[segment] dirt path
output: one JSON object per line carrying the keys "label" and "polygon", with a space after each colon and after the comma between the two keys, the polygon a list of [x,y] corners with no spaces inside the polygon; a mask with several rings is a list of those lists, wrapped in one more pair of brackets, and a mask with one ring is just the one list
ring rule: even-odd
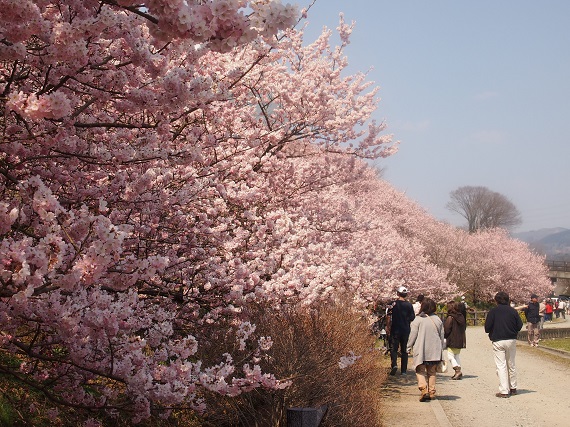
{"label": "dirt path", "polygon": [[[385,427],[400,425],[420,425],[434,427],[484,427],[498,425],[509,427],[517,426],[548,427],[570,427],[570,394],[567,387],[570,382],[570,360],[538,348],[532,348],[523,342],[518,341],[516,362],[518,377],[518,394],[507,399],[497,398],[498,384],[490,341],[482,327],[467,327],[467,348],[461,351],[463,379],[458,381],[450,380],[453,371],[438,375],[437,386],[438,399],[430,402],[418,402],[419,394],[415,374],[390,376],[383,392],[388,403],[384,416]],[[562,323],[549,325],[545,327],[570,327],[570,320]]]}

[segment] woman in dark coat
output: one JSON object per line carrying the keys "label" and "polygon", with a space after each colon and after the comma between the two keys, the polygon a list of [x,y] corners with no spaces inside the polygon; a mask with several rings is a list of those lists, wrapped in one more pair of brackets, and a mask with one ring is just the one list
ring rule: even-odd
{"label": "woman in dark coat", "polygon": [[461,371],[460,354],[462,348],[466,348],[466,321],[464,316],[461,312],[461,307],[454,301],[447,302],[447,316],[444,323],[444,335],[446,339],[448,359],[455,372],[451,379],[453,380],[457,380],[461,379],[463,375]]}

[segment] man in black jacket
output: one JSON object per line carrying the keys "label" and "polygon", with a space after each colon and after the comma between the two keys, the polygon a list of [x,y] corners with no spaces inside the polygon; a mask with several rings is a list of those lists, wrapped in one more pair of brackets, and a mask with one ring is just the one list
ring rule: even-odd
{"label": "man in black jacket", "polygon": [[505,398],[510,396],[516,394],[517,382],[517,377],[515,365],[516,347],[516,341],[518,333],[522,328],[523,324],[521,319],[517,311],[509,305],[509,295],[501,291],[496,294],[494,298],[498,305],[490,310],[485,321],[485,332],[489,334],[489,337],[492,343],[495,362],[499,379],[499,392],[494,396]]}
{"label": "man in black jacket", "polygon": [[540,318],[538,297],[535,293],[531,295],[531,300],[526,308],[523,309],[527,320],[528,342],[532,347],[538,347],[540,328]]}
{"label": "man in black jacket", "polygon": [[401,373],[404,375],[407,371],[408,360],[407,343],[410,333],[410,324],[415,318],[414,310],[412,304],[406,300],[408,292],[407,287],[401,286],[397,289],[398,298],[393,304],[391,312],[391,321],[390,334],[391,346],[390,350],[391,358],[391,368],[390,375],[395,375],[397,371],[397,364],[398,350],[400,350],[401,358]]}

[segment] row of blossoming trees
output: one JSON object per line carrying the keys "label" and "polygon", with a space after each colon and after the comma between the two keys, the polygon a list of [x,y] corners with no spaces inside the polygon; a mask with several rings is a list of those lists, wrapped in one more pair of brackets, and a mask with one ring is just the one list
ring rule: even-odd
{"label": "row of blossoming trees", "polygon": [[[392,295],[397,284],[442,300],[467,291],[476,299],[488,299],[501,288],[521,301],[532,291],[545,294],[549,289],[541,259],[499,230],[471,235],[432,219],[414,203],[380,179],[365,161],[393,154],[396,145],[370,117],[376,106],[376,92],[362,74],[345,75],[346,59],[342,52],[352,28],[341,21],[338,29],[342,46],[330,46],[328,29],[313,43],[305,44],[302,31],[292,29],[298,14],[296,8],[270,0],[146,0],[0,0],[0,352],[0,371],[48,395],[54,404],[132,412],[134,421],[150,417],[151,411],[180,406],[202,410],[202,389],[233,396],[259,387],[276,388],[288,385],[256,366],[254,356],[271,347],[271,337],[258,337],[244,307],[252,300],[277,307],[349,296],[356,309]],[[214,363],[206,364],[197,357],[212,324],[223,325],[238,346],[228,343]],[[237,364],[232,350],[246,347],[259,350]]]}

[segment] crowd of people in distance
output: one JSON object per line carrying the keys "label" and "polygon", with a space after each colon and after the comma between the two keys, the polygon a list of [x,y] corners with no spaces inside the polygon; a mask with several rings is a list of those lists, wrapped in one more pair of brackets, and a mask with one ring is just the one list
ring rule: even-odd
{"label": "crowd of people in distance", "polygon": [[512,302],[511,306],[524,313],[527,321],[528,341],[529,345],[537,348],[540,338],[540,332],[544,327],[544,322],[553,322],[553,317],[566,319],[570,306],[569,302],[559,298],[546,298],[539,302],[539,298],[536,294],[532,294],[530,302],[526,305],[516,306]]}

